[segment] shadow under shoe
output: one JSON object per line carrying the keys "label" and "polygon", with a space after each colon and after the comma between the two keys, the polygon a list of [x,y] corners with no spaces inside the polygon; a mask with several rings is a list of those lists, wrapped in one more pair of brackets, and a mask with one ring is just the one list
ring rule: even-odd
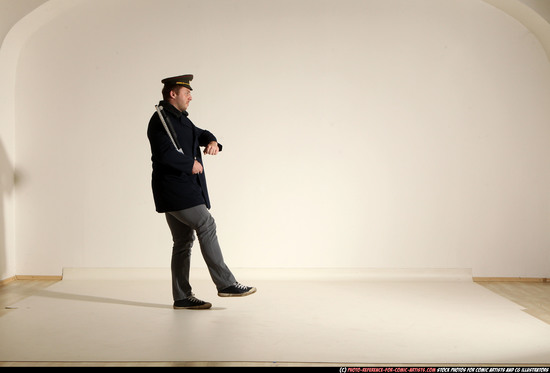
{"label": "shadow under shoe", "polygon": [[208,309],[212,307],[212,304],[208,302],[203,301],[194,297],[195,296],[190,296],[184,299],[175,301],[173,307],[175,309]]}

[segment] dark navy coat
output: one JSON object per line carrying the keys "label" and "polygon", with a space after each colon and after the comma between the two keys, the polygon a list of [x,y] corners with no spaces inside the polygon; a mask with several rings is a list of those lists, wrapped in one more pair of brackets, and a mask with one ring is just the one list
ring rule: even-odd
{"label": "dark navy coat", "polygon": [[[156,211],[161,212],[176,211],[204,204],[210,209],[210,202],[207,189],[205,173],[192,175],[192,170],[195,159],[202,164],[200,146],[205,146],[212,141],[217,141],[216,137],[208,131],[196,127],[188,118],[188,112],[181,112],[165,101],[161,101],[158,105],[163,107],[167,117],[174,128],[177,138],[184,154],[177,151],[161,122],[157,112],[153,114],[149,122],[147,133],[150,144],[152,156],[152,188]],[[222,146],[218,144],[219,150],[222,151]]]}

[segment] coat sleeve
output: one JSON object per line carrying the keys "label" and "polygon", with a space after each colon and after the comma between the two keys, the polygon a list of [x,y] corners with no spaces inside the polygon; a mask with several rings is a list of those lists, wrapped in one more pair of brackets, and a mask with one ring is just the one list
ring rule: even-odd
{"label": "coat sleeve", "polygon": [[217,140],[217,139],[212,133],[207,130],[205,130],[195,127],[198,132],[198,138],[200,147],[201,146],[205,146],[212,141],[214,141],[218,142],[218,144],[219,151],[222,151],[222,146]]}
{"label": "coat sleeve", "polygon": [[182,154],[176,150],[176,149],[165,130],[156,112],[151,118],[147,131],[147,135],[150,143],[153,162],[166,170],[170,170],[175,173],[183,172],[191,175],[195,159],[190,155]]}

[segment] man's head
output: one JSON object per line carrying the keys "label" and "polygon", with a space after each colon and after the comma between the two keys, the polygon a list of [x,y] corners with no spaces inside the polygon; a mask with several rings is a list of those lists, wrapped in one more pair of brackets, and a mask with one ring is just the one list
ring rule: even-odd
{"label": "man's head", "polygon": [[162,92],[163,99],[173,105],[177,109],[181,111],[186,111],[192,98],[191,93],[192,89],[189,82],[193,79],[193,75],[187,74],[189,75],[185,75],[167,78],[161,81],[164,85]]}

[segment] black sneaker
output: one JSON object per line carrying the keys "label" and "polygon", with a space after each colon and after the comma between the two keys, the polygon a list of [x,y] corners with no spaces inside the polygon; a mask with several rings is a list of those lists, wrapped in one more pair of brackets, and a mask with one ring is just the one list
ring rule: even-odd
{"label": "black sneaker", "polygon": [[255,287],[251,287],[245,286],[237,282],[235,284],[224,289],[218,292],[218,296],[223,297],[231,297],[246,296],[255,293],[257,289]]}
{"label": "black sneaker", "polygon": [[186,298],[181,300],[175,301],[173,307],[175,309],[208,309],[212,307],[212,304],[198,299],[193,296],[190,296]]}

